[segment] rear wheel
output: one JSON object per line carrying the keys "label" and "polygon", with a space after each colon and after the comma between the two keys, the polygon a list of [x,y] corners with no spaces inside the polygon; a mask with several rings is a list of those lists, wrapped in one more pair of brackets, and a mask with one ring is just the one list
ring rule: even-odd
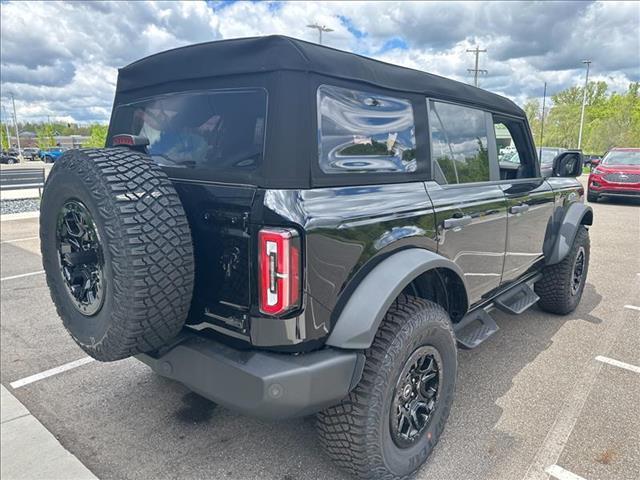
{"label": "rear wheel", "polygon": [[395,302],[385,317],[372,345],[366,352],[366,363],[361,381],[343,402],[318,414],[317,425],[321,442],[328,454],[339,466],[362,479],[403,479],[415,472],[425,461],[435,446],[444,428],[453,399],[457,366],[457,353],[455,339],[447,313],[437,304],[413,297],[402,295]]}
{"label": "rear wheel", "polygon": [[144,155],[123,149],[71,150],[56,161],[46,182],[41,203],[40,228],[42,256],[48,285],[58,312],[65,326],[79,346],[94,358],[104,361],[116,360],[159,348],[175,337],[184,324],[192,298],[194,267],[191,235],[187,219],[177,194],[165,173]]}
{"label": "rear wheel", "polygon": [[542,279],[535,284],[535,291],[540,298],[538,305],[545,311],[562,315],[570,313],[576,308],[580,301],[586,282],[589,264],[590,250],[590,243],[588,231],[584,226],[580,225],[576,234],[571,250],[560,263],[544,267]]}

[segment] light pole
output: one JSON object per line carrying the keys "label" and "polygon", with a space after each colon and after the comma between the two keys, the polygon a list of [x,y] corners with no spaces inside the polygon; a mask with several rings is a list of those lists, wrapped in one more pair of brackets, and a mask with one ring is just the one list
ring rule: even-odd
{"label": "light pole", "polygon": [[20,159],[22,156],[20,141],[19,136],[19,132],[17,118],[16,112],[15,101],[13,93],[8,94],[10,95],[12,101],[13,109],[13,116],[15,129],[16,133],[16,137],[18,150],[18,155]]}
{"label": "light pole", "polygon": [[313,29],[317,29],[319,34],[319,44],[322,45],[322,33],[325,32],[331,32],[334,30],[323,25],[319,25],[318,23],[313,23],[315,24],[311,24],[307,25],[307,27]]}
{"label": "light pole", "polygon": [[587,66],[586,70],[585,83],[583,94],[580,123],[579,131],[578,146],[577,148],[580,149],[581,147],[582,135],[584,119],[586,100],[587,96],[587,92],[589,73],[591,60],[584,60],[581,62]]}

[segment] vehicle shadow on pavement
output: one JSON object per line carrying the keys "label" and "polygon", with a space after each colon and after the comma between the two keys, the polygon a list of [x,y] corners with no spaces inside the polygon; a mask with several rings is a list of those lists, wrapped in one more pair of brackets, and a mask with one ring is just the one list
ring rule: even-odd
{"label": "vehicle shadow on pavement", "polygon": [[[178,383],[155,375],[145,366],[132,359],[108,364],[95,364],[100,370],[82,381],[70,374],[64,393],[78,400],[72,408],[61,399],[48,407],[58,412],[53,431],[62,431],[67,447],[101,479],[191,478],[296,480],[301,479],[350,479],[325,456],[316,437],[313,417],[277,422],[263,421],[237,414],[197,395]],[[570,367],[558,362],[548,353],[554,350],[555,335],[574,335],[579,341],[570,355],[578,355],[594,342],[601,319],[592,313],[603,299],[592,284],[587,284],[582,302],[575,312],[567,316],[554,316],[534,308],[519,316],[493,313],[501,330],[474,351],[460,350],[457,391],[450,418],[440,443],[416,479],[520,478],[554,419],[553,407],[562,402],[565,393],[579,372],[554,373]],[[37,394],[34,403],[42,405],[56,397],[49,389]],[[594,330],[582,336],[585,325]]]}
{"label": "vehicle shadow on pavement", "polygon": [[567,388],[566,375],[551,375],[565,366],[557,363],[549,352],[554,350],[554,338],[563,327],[576,331],[584,321],[596,327],[604,321],[592,313],[603,299],[592,284],[587,283],[582,301],[574,313],[564,316],[549,314],[535,307],[517,317],[498,312],[491,313],[501,328],[494,336],[475,350],[459,350],[459,364],[457,390],[450,418],[439,445],[416,478],[475,479],[509,479],[522,477],[555,417],[551,406],[560,402]]}

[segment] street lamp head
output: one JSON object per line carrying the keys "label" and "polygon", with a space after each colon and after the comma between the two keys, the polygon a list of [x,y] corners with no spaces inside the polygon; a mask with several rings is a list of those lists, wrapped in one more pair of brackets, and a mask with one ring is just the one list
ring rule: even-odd
{"label": "street lamp head", "polygon": [[592,63],[592,61],[587,59],[583,60],[582,61],[583,64],[588,64]]}

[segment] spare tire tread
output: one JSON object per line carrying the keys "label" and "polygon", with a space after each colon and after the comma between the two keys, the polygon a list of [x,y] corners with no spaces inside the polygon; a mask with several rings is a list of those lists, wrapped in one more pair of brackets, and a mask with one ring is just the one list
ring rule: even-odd
{"label": "spare tire tread", "polygon": [[[88,188],[99,211],[100,221],[107,238],[102,240],[103,248],[107,248],[110,254],[113,277],[111,284],[114,298],[110,324],[104,337],[88,344],[73,336],[83,349],[96,358],[102,360],[115,360],[159,348],[178,334],[186,319],[193,291],[194,275],[193,245],[188,221],[178,195],[166,174],[144,154],[120,148],[68,151],[56,162],[47,183],[59,175],[67,172],[77,175]],[[65,304],[54,297],[54,301],[61,317],[66,319]],[[52,289],[58,273],[47,271],[47,281]],[[46,202],[47,186],[42,201]]]}

